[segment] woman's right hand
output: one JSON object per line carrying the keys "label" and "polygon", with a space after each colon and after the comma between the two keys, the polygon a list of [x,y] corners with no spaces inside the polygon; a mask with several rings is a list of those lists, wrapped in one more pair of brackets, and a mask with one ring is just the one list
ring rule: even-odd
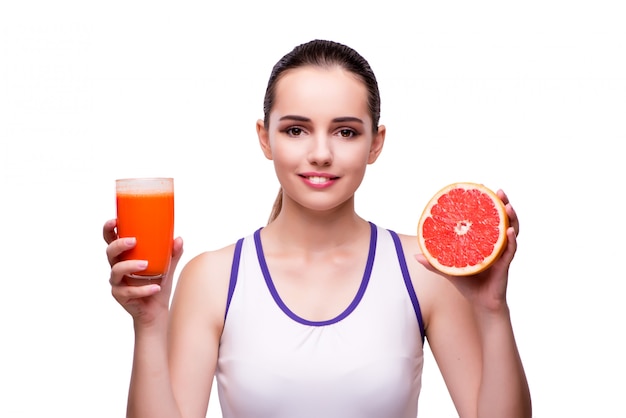
{"label": "woman's right hand", "polygon": [[107,258],[111,267],[110,283],[112,288],[112,295],[134,319],[136,325],[150,325],[158,318],[167,316],[174,272],[183,252],[183,242],[181,238],[175,238],[173,245],[172,258],[168,274],[158,284],[153,281],[142,285],[129,284],[127,275],[145,269],[147,264],[141,260],[130,260],[122,261],[119,255],[135,246],[135,238],[118,238],[116,230],[116,220],[112,219],[106,222],[103,227],[103,238],[108,245],[106,249]]}

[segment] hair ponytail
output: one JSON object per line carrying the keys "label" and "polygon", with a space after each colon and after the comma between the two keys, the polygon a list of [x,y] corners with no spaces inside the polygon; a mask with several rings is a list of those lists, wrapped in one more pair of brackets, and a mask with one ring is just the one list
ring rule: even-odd
{"label": "hair ponytail", "polygon": [[283,198],[283,192],[282,187],[280,187],[277,196],[273,205],[270,216],[268,220],[268,224],[275,220],[282,208]]}

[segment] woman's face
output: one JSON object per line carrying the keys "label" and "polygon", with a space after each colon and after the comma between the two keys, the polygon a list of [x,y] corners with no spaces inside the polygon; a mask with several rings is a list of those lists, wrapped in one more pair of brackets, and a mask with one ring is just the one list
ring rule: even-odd
{"label": "woman's face", "polygon": [[260,142],[266,157],[274,161],[276,174],[283,189],[285,206],[290,200],[309,209],[321,211],[333,209],[351,199],[363,178],[367,164],[373,163],[379,154],[384,141],[384,126],[375,135],[372,131],[372,120],[368,108],[366,87],[356,76],[339,67],[325,68],[306,66],[284,72],[276,85],[274,105],[269,115],[269,127],[266,131],[261,120],[257,125]]}

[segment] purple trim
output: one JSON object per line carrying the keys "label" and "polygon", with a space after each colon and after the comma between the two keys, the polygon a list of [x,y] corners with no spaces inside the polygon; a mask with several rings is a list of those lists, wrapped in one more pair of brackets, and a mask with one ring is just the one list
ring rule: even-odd
{"label": "purple trim", "polygon": [[224,316],[224,319],[226,319],[231,301],[233,296],[237,280],[240,261],[241,251],[242,249],[243,237],[236,242],[230,276],[226,308]]}
{"label": "purple trim", "polygon": [[347,308],[343,312],[333,319],[322,321],[309,321],[297,315],[289,309],[280,297],[275,287],[268,268],[263,251],[260,236],[260,228],[254,233],[254,237],[259,264],[269,290],[274,300],[284,313],[296,322],[310,326],[324,326],[336,323],[344,319],[357,307],[363,296],[369,282],[375,257],[377,237],[377,229],[375,225],[370,222],[371,233],[368,257],[361,283],[356,296]]}
{"label": "purple trim", "polygon": [[425,331],[419,302],[411,280],[406,261],[400,240],[398,236],[394,231],[388,230],[392,237],[395,245],[398,258],[406,287],[413,305],[417,318],[422,339],[422,343],[424,343],[425,337]]}

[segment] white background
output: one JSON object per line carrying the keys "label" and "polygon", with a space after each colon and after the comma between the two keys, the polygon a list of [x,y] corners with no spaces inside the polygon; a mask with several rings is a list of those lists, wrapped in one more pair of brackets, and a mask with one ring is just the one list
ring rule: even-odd
{"label": "white background", "polygon": [[[474,181],[506,190],[521,219],[519,249],[510,274],[509,298],[516,334],[531,388],[536,417],[625,417],[624,280],[624,152],[620,150],[626,138],[626,10],[621,1],[458,1],[418,2],[409,9],[408,2],[320,1],[303,3],[291,1],[227,2],[187,1],[4,1],[0,6],[0,191],[2,295],[0,306],[0,417],[124,417],[133,342],[130,316],[111,298],[101,226],[114,215],[114,178],[130,176],[174,176],[176,183],[177,233],[187,242],[183,263],[200,252],[227,245],[265,223],[278,186],[271,163],[264,159],[257,145],[254,124],[261,117],[264,90],[272,65],[295,45],[317,37],[336,40],[354,47],[369,60],[379,79],[382,96],[382,120],[388,129],[387,144],[379,161],[370,167],[356,201],[361,216],[399,232],[414,233],[423,206],[438,189],[454,181]],[[420,417],[455,417],[455,413],[431,355],[427,355],[420,406]],[[219,417],[219,404],[214,396],[208,416]]]}

